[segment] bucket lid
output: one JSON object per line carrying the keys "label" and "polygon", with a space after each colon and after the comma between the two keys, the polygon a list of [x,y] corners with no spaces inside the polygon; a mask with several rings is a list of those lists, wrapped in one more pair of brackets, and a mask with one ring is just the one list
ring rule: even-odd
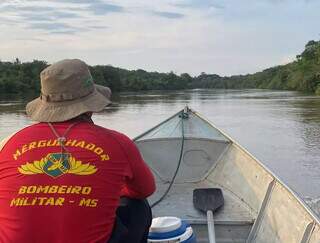
{"label": "bucket lid", "polygon": [[180,218],[174,217],[164,216],[166,217],[158,217],[153,219],[152,222],[149,232],[159,233],[168,232],[176,230],[181,227],[182,222]]}

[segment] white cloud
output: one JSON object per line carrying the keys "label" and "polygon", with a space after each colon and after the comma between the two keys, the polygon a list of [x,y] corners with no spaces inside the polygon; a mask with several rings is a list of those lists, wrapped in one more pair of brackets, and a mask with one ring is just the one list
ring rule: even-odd
{"label": "white cloud", "polygon": [[317,1],[311,1],[306,4],[303,0],[292,3],[268,0],[253,2],[249,0],[234,1],[230,0],[180,0],[175,2],[167,0],[156,0],[152,1],[142,0],[133,1],[129,0],[116,1],[96,0],[50,0],[46,1],[34,0],[1,0],[0,5],[0,60],[9,60],[18,57],[24,60],[42,59],[52,62],[65,58],[81,57],[91,64],[110,64],[126,68],[143,68],[148,70],[186,72],[193,74],[198,74],[203,71],[225,75],[253,72],[275,65],[284,63],[293,53],[298,54],[309,39],[320,37],[316,31],[319,17],[317,10],[320,5]]}

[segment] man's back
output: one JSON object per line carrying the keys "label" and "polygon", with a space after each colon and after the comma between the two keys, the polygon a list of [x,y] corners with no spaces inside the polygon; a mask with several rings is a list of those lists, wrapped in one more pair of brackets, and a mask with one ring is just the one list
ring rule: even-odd
{"label": "man's back", "polygon": [[[86,242],[105,242],[110,237],[120,196],[126,196],[134,198],[144,198],[151,194],[155,189],[153,177],[133,143],[125,136],[117,132],[99,127],[88,121],[71,120],[66,122],[53,123],[54,129],[52,130],[47,123],[41,123],[25,128],[11,138],[0,153],[0,242]],[[57,139],[57,135],[63,136],[67,131],[64,152]],[[66,130],[71,126],[70,131]],[[54,130],[59,134],[54,134]]]}

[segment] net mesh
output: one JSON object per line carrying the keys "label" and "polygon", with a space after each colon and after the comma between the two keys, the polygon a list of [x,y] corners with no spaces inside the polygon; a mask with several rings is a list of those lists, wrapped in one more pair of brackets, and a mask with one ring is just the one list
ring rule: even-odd
{"label": "net mesh", "polygon": [[156,127],[137,139],[136,141],[139,141],[148,139],[167,138],[180,138],[182,135],[182,131],[181,127],[184,123],[184,134],[185,138],[191,137],[192,138],[202,138],[219,140],[224,141],[229,141],[224,135],[215,128],[192,112],[190,110],[188,113],[188,118],[183,120],[182,124],[181,112],[172,118],[160,125],[160,126]]}

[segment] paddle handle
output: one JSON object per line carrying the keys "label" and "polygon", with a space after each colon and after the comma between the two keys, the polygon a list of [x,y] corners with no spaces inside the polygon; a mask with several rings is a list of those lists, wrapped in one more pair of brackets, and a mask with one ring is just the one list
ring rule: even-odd
{"label": "paddle handle", "polygon": [[215,230],[214,225],[213,212],[210,210],[208,210],[207,213],[208,230],[209,242],[212,243],[216,243],[215,236]]}

